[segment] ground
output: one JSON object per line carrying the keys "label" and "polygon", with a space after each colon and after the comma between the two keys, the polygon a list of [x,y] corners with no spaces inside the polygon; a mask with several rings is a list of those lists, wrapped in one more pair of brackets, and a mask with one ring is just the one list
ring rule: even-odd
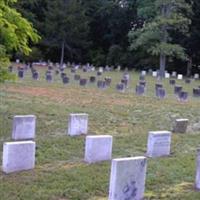
{"label": "ground", "polygon": [[[148,159],[147,176],[146,180],[145,199],[168,199],[195,200],[200,199],[200,193],[194,189],[196,154],[196,150],[200,145],[200,130],[193,130],[192,127],[200,121],[200,99],[191,97],[187,103],[180,103],[173,95],[173,86],[168,85],[168,80],[164,80],[164,84],[168,94],[166,100],[158,100],[154,95],[155,79],[149,76],[147,78],[147,92],[145,96],[140,97],[135,95],[134,91],[139,75],[134,72],[130,72],[131,76],[131,84],[128,90],[124,93],[119,93],[115,90],[115,86],[122,76],[122,72],[108,72],[102,76],[112,76],[112,87],[104,91],[97,89],[95,85],[90,85],[86,87],[80,87],[74,80],[68,85],[63,85],[59,79],[59,74],[55,79],[54,83],[47,83],[44,79],[45,68],[38,68],[41,74],[40,81],[35,81],[31,80],[29,71],[24,80],[18,80],[14,83],[10,82],[1,85],[0,96],[0,154],[2,154],[2,148],[3,142],[11,140],[12,119],[14,115],[27,114],[35,114],[37,117],[37,125],[36,142],[37,146],[36,157],[36,166],[34,170],[6,175],[0,171],[0,197],[4,200],[20,200],[24,199],[53,200],[104,200],[108,198],[109,181],[111,161],[108,161],[90,165],[83,162],[84,154],[84,136],[76,137],[70,137],[66,135],[68,115],[71,113],[82,112],[89,114],[89,134],[108,134],[113,135],[113,158],[145,155],[146,151],[147,139],[148,131],[157,130],[171,130],[172,123],[175,118],[188,118],[190,121],[190,128],[188,134],[173,134],[172,139],[171,156],[153,159]],[[193,81],[191,85],[185,84],[184,81],[177,82],[183,85],[185,90],[189,91],[191,96],[193,87],[200,85],[200,81]],[[82,76],[88,77],[95,72],[87,73],[79,72]],[[72,75],[68,69],[66,71],[72,81]]]}

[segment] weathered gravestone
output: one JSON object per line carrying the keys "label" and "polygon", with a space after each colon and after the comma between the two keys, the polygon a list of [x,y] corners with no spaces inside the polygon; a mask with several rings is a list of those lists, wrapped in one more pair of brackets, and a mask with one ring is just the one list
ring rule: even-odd
{"label": "weathered gravestone", "polygon": [[171,132],[167,131],[151,131],[148,136],[147,151],[147,156],[152,157],[157,157],[166,156],[170,154],[171,136]]}
{"label": "weathered gravestone", "polygon": [[21,79],[25,78],[24,77],[24,69],[22,68],[21,67],[18,71],[18,77]]}
{"label": "weathered gravestone", "polygon": [[172,77],[175,78],[176,78],[177,74],[177,72],[173,71],[172,73]]}
{"label": "weathered gravestone", "polygon": [[173,79],[170,79],[169,81],[170,85],[175,85],[176,83],[177,82]]}
{"label": "weathered gravestone", "polygon": [[88,130],[88,114],[82,113],[78,113],[74,114],[70,114],[69,116],[68,125],[68,133],[70,136],[74,136],[78,135],[87,134]]}
{"label": "weathered gravestone", "polygon": [[128,86],[128,80],[126,79],[121,79],[121,83],[125,85],[126,89]]}
{"label": "weathered gravestone", "polygon": [[188,119],[176,119],[173,125],[173,132],[178,133],[185,133],[187,130],[187,128],[189,121]]}
{"label": "weathered gravestone", "polygon": [[143,95],[145,93],[145,89],[144,85],[137,84],[136,86],[135,93],[136,91],[136,95]]}
{"label": "weathered gravestone", "polygon": [[100,89],[106,89],[106,82],[102,80],[98,80],[97,83],[97,87]]}
{"label": "weathered gravestone", "polygon": [[179,101],[183,102],[187,102],[188,100],[188,92],[182,91],[178,94]]}
{"label": "weathered gravestone", "polygon": [[121,83],[118,83],[116,86],[116,90],[120,92],[125,92],[125,84]]}
{"label": "weathered gravestone", "polygon": [[68,84],[70,80],[69,77],[65,76],[62,78],[63,84]]}
{"label": "weathered gravestone", "polygon": [[139,83],[141,85],[145,87],[146,87],[146,81],[144,80],[140,80]]}
{"label": "weathered gravestone", "polygon": [[200,190],[200,149],[197,149],[197,153],[196,164],[196,173],[195,184],[195,188],[199,190]]}
{"label": "weathered gravestone", "polygon": [[112,136],[108,135],[100,135],[96,136],[88,136],[86,137],[85,150],[85,161],[89,163],[92,163],[106,160],[110,160],[112,157]]}
{"label": "weathered gravestone", "polygon": [[82,86],[86,86],[87,84],[87,79],[83,78],[81,79],[80,80],[79,85]]}
{"label": "weathered gravestone", "polygon": [[146,173],[147,163],[147,159],[144,157],[132,157],[128,158],[125,158],[113,159],[112,162],[110,180],[109,196],[109,200],[142,200],[144,196],[145,186]]}
{"label": "weathered gravestone", "polygon": [[200,88],[193,88],[193,96],[196,97],[200,97]]}
{"label": "weathered gravestone", "polygon": [[17,172],[19,171],[33,169],[35,165],[35,142],[31,141],[18,141],[16,142],[5,142],[3,146],[3,153],[2,168],[3,172],[8,173]]}
{"label": "weathered gravestone", "polygon": [[160,99],[164,99],[166,95],[166,92],[164,88],[162,88],[158,87],[156,90],[156,97],[158,97]]}
{"label": "weathered gravestone", "polygon": [[96,77],[95,76],[91,76],[90,79],[90,83],[95,83],[96,79]]}
{"label": "weathered gravestone", "polygon": [[176,85],[174,87],[174,94],[178,96],[179,94],[182,90],[182,86]]}
{"label": "weathered gravestone", "polygon": [[98,71],[97,74],[97,76],[101,76],[102,74],[102,72]]}
{"label": "weathered gravestone", "polygon": [[141,81],[145,81],[145,76],[141,75],[139,77],[140,82]]}
{"label": "weathered gravestone", "polygon": [[36,116],[32,115],[18,115],[14,116],[13,122],[12,135],[12,139],[15,140],[22,140],[33,139],[35,138],[36,120]]}
{"label": "weathered gravestone", "polygon": [[79,81],[80,79],[80,75],[76,74],[74,76],[74,80]]}
{"label": "weathered gravestone", "polygon": [[62,80],[64,76],[65,77],[66,77],[66,73],[65,72],[61,72],[60,76],[61,78]]}
{"label": "weathered gravestone", "polygon": [[104,79],[106,83],[106,86],[110,86],[112,81],[112,78],[111,77],[107,77]]}
{"label": "weathered gravestone", "polygon": [[34,80],[38,80],[39,78],[39,72],[35,71],[34,71],[32,75],[32,77]]}

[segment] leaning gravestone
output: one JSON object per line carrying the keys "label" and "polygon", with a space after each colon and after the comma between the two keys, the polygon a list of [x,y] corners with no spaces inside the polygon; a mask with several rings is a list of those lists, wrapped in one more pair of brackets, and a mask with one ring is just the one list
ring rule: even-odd
{"label": "leaning gravestone", "polygon": [[142,200],[144,195],[145,187],[146,172],[147,164],[147,159],[144,157],[131,157],[129,158],[125,158],[113,159],[112,162],[110,180],[109,196],[109,200]]}
{"label": "leaning gravestone", "polygon": [[173,132],[178,133],[185,133],[187,130],[187,128],[189,121],[188,119],[176,119],[173,126]]}
{"label": "leaning gravestone", "polygon": [[197,153],[196,164],[196,172],[195,187],[196,189],[200,190],[200,149],[197,149]]}
{"label": "leaning gravestone", "polygon": [[150,157],[157,157],[166,156],[170,154],[171,136],[171,132],[167,131],[151,131],[153,132],[149,132],[148,138],[147,149],[147,155]]}
{"label": "leaning gravestone", "polygon": [[106,160],[110,160],[112,157],[112,136],[108,135],[101,135],[97,136],[88,136],[86,137],[85,150],[85,161],[89,163],[93,163]]}
{"label": "leaning gravestone", "polygon": [[34,139],[35,137],[36,118],[36,116],[32,115],[15,115],[13,121],[12,138],[14,140],[21,140]]}
{"label": "leaning gravestone", "polygon": [[70,114],[69,116],[68,125],[68,133],[70,136],[74,136],[78,135],[87,134],[88,130],[88,114],[82,113],[78,113],[74,114]]}
{"label": "leaning gravestone", "polygon": [[3,153],[2,168],[3,172],[8,173],[10,173],[25,170],[33,169],[35,165],[35,142],[31,141],[19,141],[17,142],[5,142],[3,146]]}

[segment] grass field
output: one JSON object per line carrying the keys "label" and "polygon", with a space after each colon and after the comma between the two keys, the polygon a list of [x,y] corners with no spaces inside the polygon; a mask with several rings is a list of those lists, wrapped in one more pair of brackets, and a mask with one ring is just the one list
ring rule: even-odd
{"label": "grass field", "polygon": [[[34,170],[6,175],[0,171],[0,199],[5,200],[48,200],[104,200],[108,198],[109,181],[110,171],[110,161],[89,165],[83,162],[84,154],[84,137],[70,137],[66,135],[68,115],[71,113],[84,112],[89,114],[89,134],[108,134],[113,135],[113,158],[145,155],[146,149],[148,131],[155,130],[170,130],[172,123],[175,118],[187,118],[191,121],[188,134],[173,134],[172,138],[171,155],[167,157],[152,159],[148,159],[147,175],[146,182],[145,199],[165,199],[196,200],[200,199],[200,193],[194,189],[196,154],[196,150],[200,145],[200,131],[193,129],[193,125],[200,122],[200,99],[191,97],[187,103],[179,103],[173,94],[173,87],[168,84],[168,80],[164,80],[164,84],[168,94],[166,99],[162,100],[155,99],[154,90],[155,79],[151,77],[147,76],[147,92],[145,96],[139,97],[134,94],[135,86],[138,80],[138,74],[134,72],[130,72],[131,76],[131,84],[128,90],[124,93],[119,93],[115,91],[115,86],[122,76],[122,72],[106,72],[103,77],[109,76],[113,78],[111,87],[103,91],[90,84],[86,87],[80,87],[74,80],[68,85],[63,85],[58,74],[53,83],[47,83],[44,79],[44,74],[46,69],[39,69],[41,76],[40,81],[34,81],[30,78],[31,74],[28,72],[24,80],[19,80],[14,83],[8,82],[0,86],[0,153],[2,157],[2,150],[3,142],[11,140],[12,119],[14,115],[29,114],[33,114],[37,116],[37,123],[36,142],[37,146],[36,155],[36,166]],[[193,87],[200,85],[200,81],[193,81],[190,86],[183,81],[179,81],[183,86],[186,91],[189,91],[191,96]],[[85,73],[79,72],[83,77],[88,77],[95,72]],[[71,73],[66,69],[67,74],[72,79]]]}

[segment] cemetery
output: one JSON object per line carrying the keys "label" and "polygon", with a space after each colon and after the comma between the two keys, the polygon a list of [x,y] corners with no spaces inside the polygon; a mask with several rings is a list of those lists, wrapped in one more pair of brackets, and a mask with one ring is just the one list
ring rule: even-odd
{"label": "cemetery", "polygon": [[[176,84],[172,85],[167,78],[160,80],[147,72],[127,71],[113,69],[109,71],[101,70],[101,75],[97,75],[99,69],[91,70],[87,67],[77,66],[75,75],[70,66],[61,70],[53,64],[51,68],[35,66],[33,71],[21,63],[19,68],[17,64],[13,64],[11,73],[18,75],[18,68],[23,71],[23,77],[19,76],[15,82],[9,81],[1,86],[1,136],[1,170],[0,175],[2,182],[0,192],[4,199],[20,198],[27,199],[33,189],[41,192],[32,194],[32,199],[108,199],[112,200],[131,199],[136,200],[143,199],[200,199],[200,180],[199,155],[200,125],[200,98],[193,94],[193,89],[200,85],[200,81],[191,79],[191,83],[187,83],[182,79],[175,77],[171,80],[176,80]],[[183,90],[187,93],[187,101],[180,101],[180,95]],[[37,72],[39,78],[35,79],[31,74]],[[69,77],[67,84],[63,82],[63,77]],[[51,75],[51,81],[45,78],[47,74]],[[123,82],[124,76],[128,82]]]}
{"label": "cemetery", "polygon": [[0,200],[200,200],[200,33],[200,0],[141,0],[135,1],[119,0],[66,0],[0,0]]}

